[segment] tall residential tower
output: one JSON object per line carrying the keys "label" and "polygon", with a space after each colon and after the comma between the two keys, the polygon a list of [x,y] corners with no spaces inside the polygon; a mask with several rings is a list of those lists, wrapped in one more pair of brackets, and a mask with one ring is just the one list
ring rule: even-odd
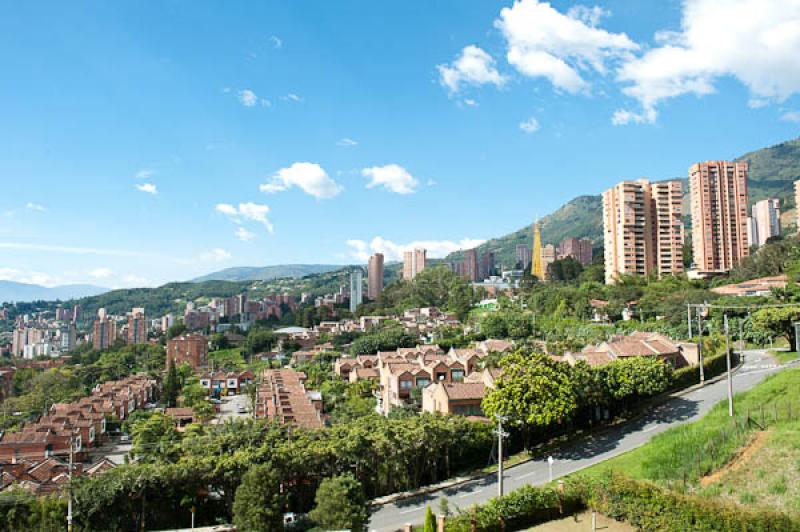
{"label": "tall residential tower", "polygon": [[368,298],[371,300],[376,300],[383,290],[384,284],[384,255],[381,253],[376,253],[369,258],[368,267]]}
{"label": "tall residential tower", "polygon": [[726,272],[738,264],[742,258],[749,255],[749,245],[747,237],[747,208],[748,204],[747,179],[748,164],[744,162],[708,161],[692,165],[689,170],[693,235],[693,266],[700,272]]}

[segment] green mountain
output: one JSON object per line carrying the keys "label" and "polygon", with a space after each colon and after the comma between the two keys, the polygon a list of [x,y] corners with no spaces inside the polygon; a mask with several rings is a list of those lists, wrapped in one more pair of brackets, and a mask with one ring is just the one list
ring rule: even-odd
{"label": "green mountain", "polygon": [[[765,198],[780,198],[784,215],[795,208],[793,183],[800,178],[800,138],[744,154],[735,160],[749,161],[748,188],[750,204]],[[541,219],[540,224],[543,244],[557,244],[565,237],[590,238],[596,247],[602,247],[602,201],[600,195],[589,196],[580,196],[570,201],[551,214]],[[493,238],[478,247],[479,253],[491,250],[495,251],[497,264],[508,267],[516,262],[516,245],[521,244],[531,245],[532,239],[531,224],[504,236]],[[443,262],[457,261],[463,259],[463,251],[458,251],[447,256]],[[680,178],[684,186],[685,196],[684,207],[688,213],[688,178]],[[785,230],[793,231],[792,216],[783,216]],[[688,228],[690,225],[690,217],[686,216]]]}
{"label": "green mountain", "polygon": [[343,265],[303,264],[291,264],[289,265],[277,265],[262,267],[232,267],[205,275],[192,280],[192,282],[200,282],[212,280],[233,281],[243,281],[270,280],[278,278],[298,278],[313,274],[323,273],[342,269]]}

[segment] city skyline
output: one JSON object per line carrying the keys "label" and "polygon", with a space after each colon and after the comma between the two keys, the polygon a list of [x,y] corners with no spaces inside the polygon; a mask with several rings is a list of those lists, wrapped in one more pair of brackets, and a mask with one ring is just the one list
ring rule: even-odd
{"label": "city skyline", "polygon": [[[0,87],[0,136],[6,148],[0,171],[7,192],[0,200],[0,279],[46,285],[89,283],[106,287],[153,286],[234,266],[300,263],[366,264],[370,254],[383,253],[387,263],[401,260],[405,249],[425,248],[432,259],[518,229],[539,213],[550,213],[577,195],[598,194],[622,180],[686,178],[686,168],[696,161],[723,160],[797,136],[800,43],[773,30],[800,20],[800,8],[787,0],[758,3],[759,17],[737,17],[731,2],[718,3],[710,19],[707,0],[692,0],[681,4],[606,2],[595,5],[529,2],[448,2],[434,6],[414,4],[383,6],[346,2],[320,6],[312,12],[292,2],[232,7],[223,11],[207,2],[108,6],[97,1],[78,11],[56,2],[14,6],[0,22],[0,59],[15,82]],[[504,202],[491,216],[471,216],[487,209],[487,197]],[[725,37],[726,46],[708,47],[706,37]],[[714,118],[716,128],[694,128],[693,123]],[[769,36],[763,47],[740,47]],[[643,71],[672,75],[644,77]]]}

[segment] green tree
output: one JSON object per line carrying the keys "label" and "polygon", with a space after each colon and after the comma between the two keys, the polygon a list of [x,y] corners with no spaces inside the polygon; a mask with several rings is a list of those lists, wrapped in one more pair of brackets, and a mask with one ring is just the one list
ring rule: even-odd
{"label": "green tree", "polygon": [[178,397],[180,390],[180,383],[175,362],[171,361],[168,366],[167,376],[164,382],[162,393],[163,400],[167,407],[172,407],[176,406]]}
{"label": "green tree", "polygon": [[423,532],[436,532],[437,526],[435,517],[429,504],[426,508]]}
{"label": "green tree", "polygon": [[324,479],[317,490],[315,501],[315,508],[311,511],[310,516],[315,523],[325,529],[347,529],[355,531],[362,531],[366,525],[369,516],[366,502],[361,485],[350,472],[342,475]]}
{"label": "green tree", "polygon": [[490,417],[497,415],[506,416],[511,423],[522,426],[526,431],[539,429],[568,420],[577,408],[577,399],[568,364],[555,361],[548,356],[540,353],[519,350],[502,358],[500,365],[504,373],[496,383],[496,387],[487,394],[482,403],[484,412]]}
{"label": "green tree", "polygon": [[800,307],[776,307],[774,308],[764,308],[757,311],[752,314],[752,322],[755,329],[760,332],[775,336],[781,336],[789,340],[789,344],[793,349],[795,345],[795,333],[793,323],[800,321]]}
{"label": "green tree", "polygon": [[162,412],[155,412],[154,414],[133,424],[131,428],[132,442],[133,442],[132,453],[142,462],[172,461],[176,458],[179,451],[177,447],[181,438],[175,427],[174,420]]}
{"label": "green tree", "polygon": [[269,463],[252,466],[244,475],[240,486],[236,490],[233,508],[234,518],[234,523],[240,532],[277,532],[283,530],[283,510],[286,503],[286,497],[281,492],[281,479],[277,470]]}
{"label": "green tree", "polygon": [[167,333],[167,338],[171,339],[176,337],[186,332],[187,328],[183,322],[177,322],[168,328]]}

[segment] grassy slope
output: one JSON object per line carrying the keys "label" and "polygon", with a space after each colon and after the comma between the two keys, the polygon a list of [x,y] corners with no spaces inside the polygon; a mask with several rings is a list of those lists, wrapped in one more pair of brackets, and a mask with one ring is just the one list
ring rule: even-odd
{"label": "grassy slope", "polygon": [[[653,438],[651,442],[637,449],[583,471],[581,475],[600,475],[610,471],[618,471],[636,479],[649,480],[676,488],[682,487],[685,472],[688,484],[696,484],[702,476],[718,469],[728,462],[741,446],[747,443],[754,432],[755,427],[743,432],[736,432],[732,421],[727,414],[727,401],[721,401],[701,420],[671,429]],[[736,395],[735,400],[737,416],[749,411],[758,417],[761,405],[768,405],[766,409],[769,418],[776,402],[785,413],[785,401],[792,401],[795,412],[800,408],[800,368],[793,368],[772,376],[750,391]],[[723,433],[728,436],[724,444],[720,438]]]}
{"label": "grassy slope", "polygon": [[800,512],[800,421],[778,424],[772,431],[762,448],[753,454],[747,462],[738,468],[725,474],[720,481],[704,489],[701,493],[707,496],[721,496],[743,504],[756,504],[768,505],[789,512]]}

